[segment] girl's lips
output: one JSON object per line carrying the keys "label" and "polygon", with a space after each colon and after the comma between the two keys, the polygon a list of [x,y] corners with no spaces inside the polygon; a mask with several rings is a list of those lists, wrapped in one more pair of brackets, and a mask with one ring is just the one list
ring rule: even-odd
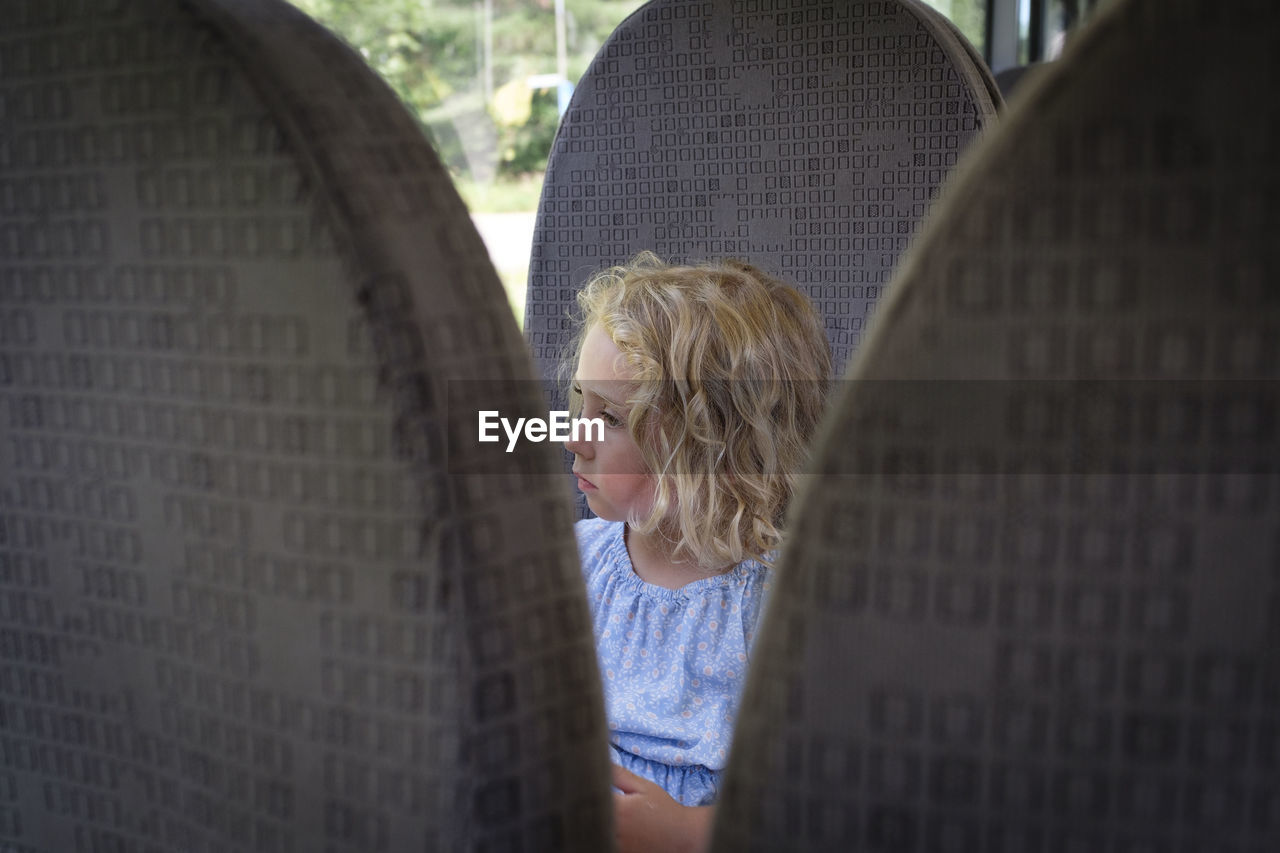
{"label": "girl's lips", "polygon": [[594,490],[596,490],[596,486],[584,478],[580,475],[575,474],[577,481],[577,486],[579,490],[584,492]]}

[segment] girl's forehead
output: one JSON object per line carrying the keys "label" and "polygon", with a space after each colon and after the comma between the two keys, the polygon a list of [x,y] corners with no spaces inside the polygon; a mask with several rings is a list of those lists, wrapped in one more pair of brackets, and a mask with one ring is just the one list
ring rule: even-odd
{"label": "girl's forehead", "polygon": [[596,323],[590,328],[585,336],[578,363],[575,378],[580,384],[587,383],[603,388],[611,384],[623,385],[632,383],[636,377],[634,369],[626,365],[621,352],[602,324]]}

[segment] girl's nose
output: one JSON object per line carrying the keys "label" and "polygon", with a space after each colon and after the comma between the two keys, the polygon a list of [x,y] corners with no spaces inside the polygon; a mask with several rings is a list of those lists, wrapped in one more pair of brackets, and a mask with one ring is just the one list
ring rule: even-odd
{"label": "girl's nose", "polygon": [[565,448],[572,454],[586,458],[591,458],[592,454],[592,442],[583,439],[580,435],[576,437],[572,436],[564,442]]}

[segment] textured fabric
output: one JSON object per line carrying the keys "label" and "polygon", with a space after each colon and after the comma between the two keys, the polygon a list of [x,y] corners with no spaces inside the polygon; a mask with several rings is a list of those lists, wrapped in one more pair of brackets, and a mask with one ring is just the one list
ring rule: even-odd
{"label": "textured fabric", "polygon": [[769,570],[757,561],[745,561],[724,574],[700,579],[674,590],[645,583],[633,570],[624,539],[625,524],[592,518],[577,522],[576,530],[605,689],[606,712],[615,762],[659,784],[684,805],[705,805],[716,801],[720,773],[726,764],[733,726],[763,601],[769,587]]}
{"label": "textured fabric", "polygon": [[1001,123],[960,167],[879,309],[880,319],[831,403],[760,634],[717,815],[714,851],[1026,853],[1280,850],[1280,240],[1280,158],[1277,153],[1280,5],[1210,0],[1117,0],[1092,19],[1060,61],[1028,78]]}
{"label": "textured fabric", "polygon": [[280,0],[140,0],[73,3],[0,1],[0,683],[0,848],[13,852],[320,853],[608,850],[611,809],[603,703],[558,453],[540,444],[503,457],[500,472],[472,473],[477,408],[540,409],[532,371],[528,354],[482,242],[421,129],[383,82],[341,41]]}

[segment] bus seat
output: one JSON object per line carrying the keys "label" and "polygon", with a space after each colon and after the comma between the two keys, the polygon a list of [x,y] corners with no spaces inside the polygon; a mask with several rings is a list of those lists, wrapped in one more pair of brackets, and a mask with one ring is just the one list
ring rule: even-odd
{"label": "bus seat", "polygon": [[0,693],[0,846],[12,851],[180,851],[606,850],[612,838],[606,732],[592,638],[571,530],[572,510],[554,452],[541,445],[495,474],[473,456],[477,408],[543,407],[525,345],[477,233],[428,143],[389,89],[340,41],[279,0],[139,0],[127,3],[7,3],[0,51]]}
{"label": "bus seat", "polygon": [[1025,65],[1015,65],[1004,68],[994,73],[994,79],[1005,102],[1010,99],[1015,89],[1020,88],[1028,74],[1033,74],[1044,68],[1045,64],[1037,62]]}
{"label": "bus seat", "polygon": [[1059,62],[1034,78],[960,173],[897,274],[872,335],[854,359],[823,429],[807,489],[798,501],[739,716],[712,846],[714,851],[1266,851],[1280,849],[1280,327],[1277,107],[1253,94],[1275,80],[1280,7],[1262,2],[1231,10],[1208,0],[1116,0],[1091,21]]}
{"label": "bus seat", "polygon": [[986,61],[976,47],[964,35],[957,24],[945,14],[927,2],[916,2],[913,7],[918,13],[925,17],[932,17],[933,21],[930,27],[940,42],[948,43],[947,53],[953,55],[962,50],[969,58],[969,62],[956,63],[956,73],[968,78],[968,82],[975,90],[985,88],[993,106],[998,110],[1004,108],[1002,90],[995,79]]}
{"label": "bus seat", "polygon": [[555,140],[536,219],[524,325],[540,374],[551,377],[572,336],[568,316],[577,291],[594,272],[626,261],[643,249],[673,261],[737,256],[798,284],[822,309],[837,366],[857,347],[893,268],[963,148],[993,120],[999,100],[990,72],[946,18],[916,0],[819,0],[813,3],[652,0],[618,26],[578,85]]}

